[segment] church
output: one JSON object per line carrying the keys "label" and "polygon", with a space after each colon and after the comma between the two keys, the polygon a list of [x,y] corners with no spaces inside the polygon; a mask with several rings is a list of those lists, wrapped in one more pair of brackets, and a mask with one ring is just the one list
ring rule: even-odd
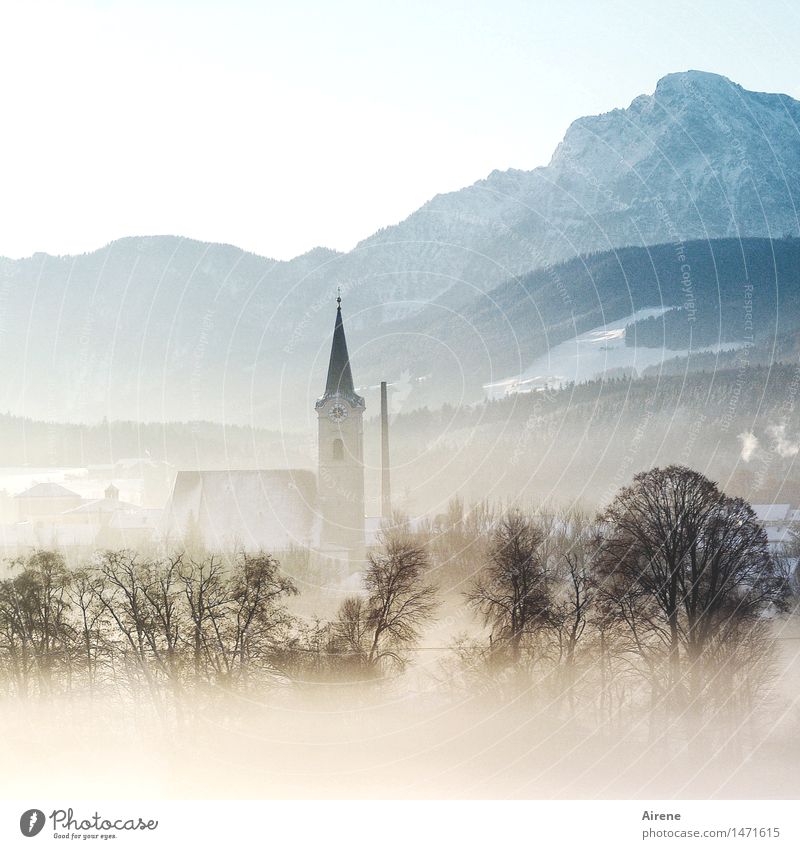
{"label": "church", "polygon": [[308,548],[330,559],[355,566],[365,557],[365,514],[363,444],[364,399],[356,393],[347,346],[340,297],[338,295],[330,357],[324,391],[314,404],[318,422],[318,476],[305,469],[266,470],[178,471],[165,514],[165,538],[168,545],[199,545],[209,552],[252,551],[262,550],[276,554],[296,548]]}

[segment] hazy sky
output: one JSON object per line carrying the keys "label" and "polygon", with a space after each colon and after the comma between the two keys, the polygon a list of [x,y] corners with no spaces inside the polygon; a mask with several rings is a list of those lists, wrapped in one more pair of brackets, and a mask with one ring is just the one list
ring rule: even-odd
{"label": "hazy sky", "polygon": [[568,124],[576,117],[626,105],[668,72],[696,68],[723,73],[748,88],[800,95],[800,7],[789,0],[735,2],[519,2],[353,1],[207,2],[41,2],[0,0],[0,78],[2,85],[0,255],[19,257],[38,251],[69,253],[91,250],[123,235],[170,233],[235,244],[266,255],[287,259],[318,244],[345,250],[380,227],[396,223],[436,193],[463,187],[494,170],[545,165]]}

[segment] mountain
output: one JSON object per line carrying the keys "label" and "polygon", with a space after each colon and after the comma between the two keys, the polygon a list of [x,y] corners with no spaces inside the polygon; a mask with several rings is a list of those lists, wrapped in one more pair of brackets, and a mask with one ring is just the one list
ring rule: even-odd
{"label": "mountain", "polygon": [[[0,356],[5,372],[0,409],[41,419],[96,420],[102,418],[233,421],[271,427],[310,422],[308,399],[318,394],[323,381],[332,323],[334,288],[341,282],[355,375],[370,385],[383,376],[409,383],[409,403],[436,403],[448,397],[473,397],[481,382],[523,369],[529,356],[580,328],[604,307],[606,295],[588,299],[580,275],[556,264],[614,248],[666,244],[662,263],[680,268],[680,247],[696,239],[798,236],[797,201],[800,197],[800,104],[785,95],[749,92],[721,76],[693,71],[662,78],[652,95],[637,97],[628,108],[574,121],[547,166],[530,171],[495,172],[471,187],[434,198],[398,225],[381,230],[345,254],[319,248],[288,262],[269,261],[232,247],[167,236],[120,239],[92,253],[74,257],[35,256],[18,261],[0,260]],[[511,296],[532,272],[539,273],[536,299],[542,319],[523,318],[524,332],[509,324],[507,313],[528,315]],[[612,272],[618,288],[613,315],[639,297],[628,297],[629,280]],[[456,381],[443,388],[431,377],[437,371],[438,378]],[[603,261],[614,269],[613,253]]]}
{"label": "mountain", "polygon": [[[367,252],[381,248],[394,259],[393,268],[412,278],[416,269],[420,279],[407,284],[429,298],[457,280],[483,292],[507,277],[578,255],[618,247],[740,236],[776,237],[799,234],[800,168],[800,103],[785,95],[750,92],[721,76],[695,71],[664,76],[651,96],[638,96],[629,107],[574,121],[547,166],[530,171],[497,171],[469,188],[434,198],[398,226],[386,229],[362,242],[356,251]],[[448,277],[448,283],[433,283],[436,273]]]}
{"label": "mountain", "polygon": [[[103,417],[142,420],[191,420],[203,418],[247,422],[251,416],[266,418],[264,405],[273,406],[271,373],[263,391],[254,384],[256,364],[273,363],[291,336],[270,330],[271,317],[283,308],[300,316],[307,305],[291,291],[295,281],[323,286],[319,275],[334,254],[320,249],[283,264],[225,245],[210,244],[174,237],[146,237],[120,239],[97,251],[79,256],[54,257],[42,254],[0,265],[0,359],[4,364],[0,409],[45,420],[92,421]],[[327,287],[325,304],[332,302]]]}

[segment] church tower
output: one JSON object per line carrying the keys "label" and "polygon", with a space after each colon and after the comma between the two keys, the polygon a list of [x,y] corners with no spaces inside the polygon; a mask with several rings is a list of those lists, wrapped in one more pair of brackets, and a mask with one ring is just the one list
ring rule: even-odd
{"label": "church tower", "polygon": [[355,393],[341,311],[341,298],[339,295],[325,391],[315,405],[318,416],[318,435],[319,465],[318,488],[322,518],[321,549],[345,549],[350,559],[361,559],[364,551],[364,484],[362,419],[365,409],[364,399]]}

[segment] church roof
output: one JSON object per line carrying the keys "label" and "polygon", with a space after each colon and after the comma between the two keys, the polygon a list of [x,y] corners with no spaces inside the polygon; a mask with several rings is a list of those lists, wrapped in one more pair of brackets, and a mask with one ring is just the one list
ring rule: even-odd
{"label": "church roof", "polygon": [[316,479],[311,471],[299,469],[273,470],[185,470],[177,473],[172,494],[164,515],[164,529],[172,540],[185,538],[192,526],[209,551],[227,551],[236,549],[276,551],[311,544],[316,511]]}
{"label": "church roof", "polygon": [[330,357],[324,396],[317,403],[318,407],[327,399],[336,395],[342,396],[355,406],[364,406],[364,400],[356,394],[351,369],[341,310],[341,298],[337,296],[337,309]]}

